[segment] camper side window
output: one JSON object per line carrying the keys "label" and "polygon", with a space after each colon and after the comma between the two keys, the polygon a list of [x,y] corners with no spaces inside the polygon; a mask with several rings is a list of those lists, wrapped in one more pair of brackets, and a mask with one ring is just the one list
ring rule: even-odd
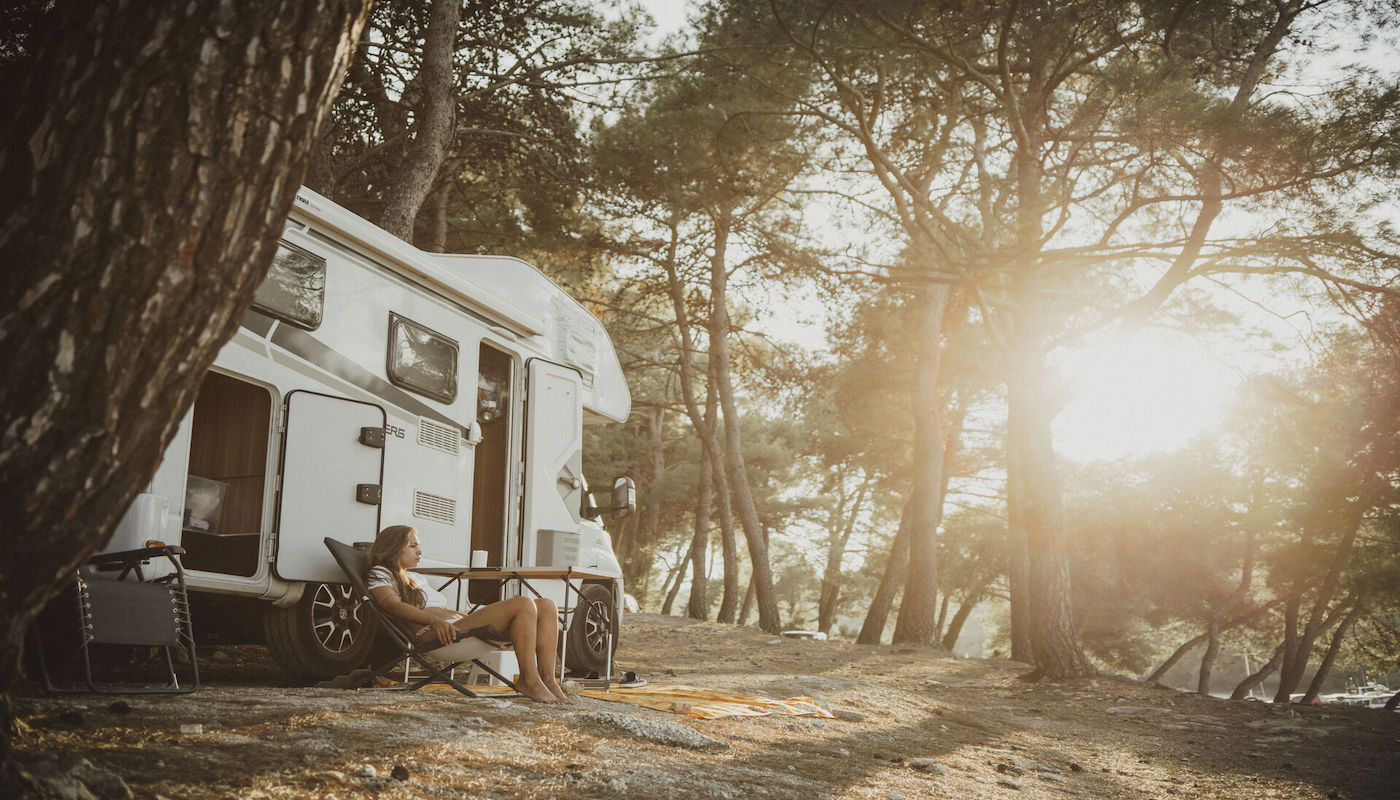
{"label": "camper side window", "polygon": [[307,330],[315,330],[320,326],[323,316],[326,262],[324,258],[284,242],[279,242],[276,256],[267,277],[257,290],[253,304],[254,308],[276,318]]}
{"label": "camper side window", "polygon": [[457,342],[434,332],[406,318],[391,312],[388,350],[387,371],[391,382],[411,391],[448,403],[454,402],[457,392],[457,367],[459,346]]}

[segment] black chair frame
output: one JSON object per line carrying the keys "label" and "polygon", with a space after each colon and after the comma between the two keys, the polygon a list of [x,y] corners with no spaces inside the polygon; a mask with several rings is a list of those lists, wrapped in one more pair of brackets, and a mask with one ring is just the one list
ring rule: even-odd
{"label": "black chair frame", "polygon": [[[52,679],[39,624],[32,627],[42,691],[47,694],[78,693],[118,694],[180,694],[196,691],[200,681],[185,575],[180,559],[185,550],[177,546],[165,546],[98,554],[84,562],[96,572],[119,572],[115,579],[85,577],[81,570],[75,578],[80,648],[83,670],[83,686],[59,685]],[[99,683],[92,670],[92,643],[161,648],[169,676],[168,682],[160,686],[118,685]],[[162,577],[146,581],[142,567],[159,558],[168,559],[174,571]],[[188,680],[182,684],[173,656],[176,649],[183,651],[190,665]]]}
{"label": "black chair frame", "polygon": [[[323,684],[340,688],[360,688],[410,662],[416,665],[425,673],[424,677],[406,684],[401,690],[413,691],[432,683],[443,683],[469,697],[479,696],[453,676],[452,671],[466,663],[474,664],[515,691],[520,692],[515,683],[476,657],[458,659],[444,658],[433,654],[446,651],[454,645],[444,646],[435,641],[426,643],[418,639],[411,623],[386,612],[375,603],[368,589],[366,575],[369,565],[367,552],[326,536],[324,543],[346,577],[347,582],[362,599],[362,605],[378,623],[378,631],[386,636],[397,651],[393,658],[377,666],[358,670]],[[492,626],[483,626],[457,634],[457,643],[475,639],[490,651],[509,645],[509,639]],[[444,667],[435,663],[440,659],[447,661]]]}

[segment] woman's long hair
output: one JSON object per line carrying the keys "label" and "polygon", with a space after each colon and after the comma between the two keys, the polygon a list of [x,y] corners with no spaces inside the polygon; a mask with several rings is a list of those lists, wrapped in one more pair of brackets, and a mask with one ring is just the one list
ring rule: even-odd
{"label": "woman's long hair", "polygon": [[396,590],[401,600],[419,609],[424,608],[426,603],[424,595],[400,564],[400,556],[416,529],[406,525],[392,525],[379,532],[370,550],[369,556],[370,568],[381,566],[387,569],[390,574]]}

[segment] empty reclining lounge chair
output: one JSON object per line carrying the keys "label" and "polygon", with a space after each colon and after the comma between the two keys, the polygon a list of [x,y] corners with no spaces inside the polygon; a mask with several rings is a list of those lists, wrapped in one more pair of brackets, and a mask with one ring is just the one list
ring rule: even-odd
{"label": "empty reclining lounge chair", "polygon": [[429,683],[445,683],[467,696],[476,697],[475,693],[454,678],[451,671],[465,663],[474,664],[517,691],[514,683],[481,660],[483,655],[509,644],[509,640],[500,632],[489,626],[458,633],[457,642],[444,646],[437,642],[423,643],[415,636],[414,625],[381,610],[371,597],[366,581],[366,573],[369,567],[368,554],[354,547],[328,537],[323,540],[354,590],[364,598],[363,605],[378,622],[380,631],[398,651],[392,659],[379,666],[357,671],[332,681],[329,685],[345,688],[356,688],[367,685],[376,678],[411,662],[427,673],[427,677],[409,684],[406,688],[413,690]]}
{"label": "empty reclining lounge chair", "polygon": [[[64,630],[41,631],[38,624],[33,630],[44,693],[91,692],[104,694],[183,693],[193,692],[199,685],[198,667],[183,569],[179,557],[185,551],[173,545],[95,555],[86,562],[97,574],[75,576],[78,651],[83,675],[82,684],[55,679],[45,658],[44,637],[63,638]],[[165,669],[164,683],[101,679],[94,674],[93,644],[157,648],[162,650]],[[153,558],[168,560],[172,570],[162,576],[145,579]],[[175,651],[183,652],[187,666],[182,670],[176,667]],[[115,572],[115,577],[103,577],[100,572]],[[67,665],[54,665],[61,673]]]}

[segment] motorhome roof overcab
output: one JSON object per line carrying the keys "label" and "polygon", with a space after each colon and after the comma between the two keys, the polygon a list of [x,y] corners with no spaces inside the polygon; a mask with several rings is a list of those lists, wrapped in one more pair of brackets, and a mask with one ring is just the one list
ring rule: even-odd
{"label": "motorhome roof overcab", "polygon": [[[366,543],[386,524],[416,526],[430,566],[467,565],[477,550],[491,567],[570,566],[619,581],[585,584],[567,636],[567,664],[601,673],[610,643],[614,646],[622,591],[620,568],[582,473],[582,424],[626,419],[631,401],[614,348],[600,322],[541,272],[514,257],[425,254],[304,187],[298,194],[272,267],[239,331],[221,350],[152,482],[129,509],[107,549],[136,549],[153,540],[183,546],[198,627],[231,642],[245,620],[262,616],[262,636],[281,665],[305,679],[338,675],[366,661],[373,629],[323,544],[323,537]],[[517,585],[473,580],[459,602],[462,607],[522,591]],[[631,481],[618,479],[611,511],[618,516],[631,510]],[[562,603],[564,584],[535,581],[533,586]],[[250,602],[262,606],[262,615],[246,613]]]}

